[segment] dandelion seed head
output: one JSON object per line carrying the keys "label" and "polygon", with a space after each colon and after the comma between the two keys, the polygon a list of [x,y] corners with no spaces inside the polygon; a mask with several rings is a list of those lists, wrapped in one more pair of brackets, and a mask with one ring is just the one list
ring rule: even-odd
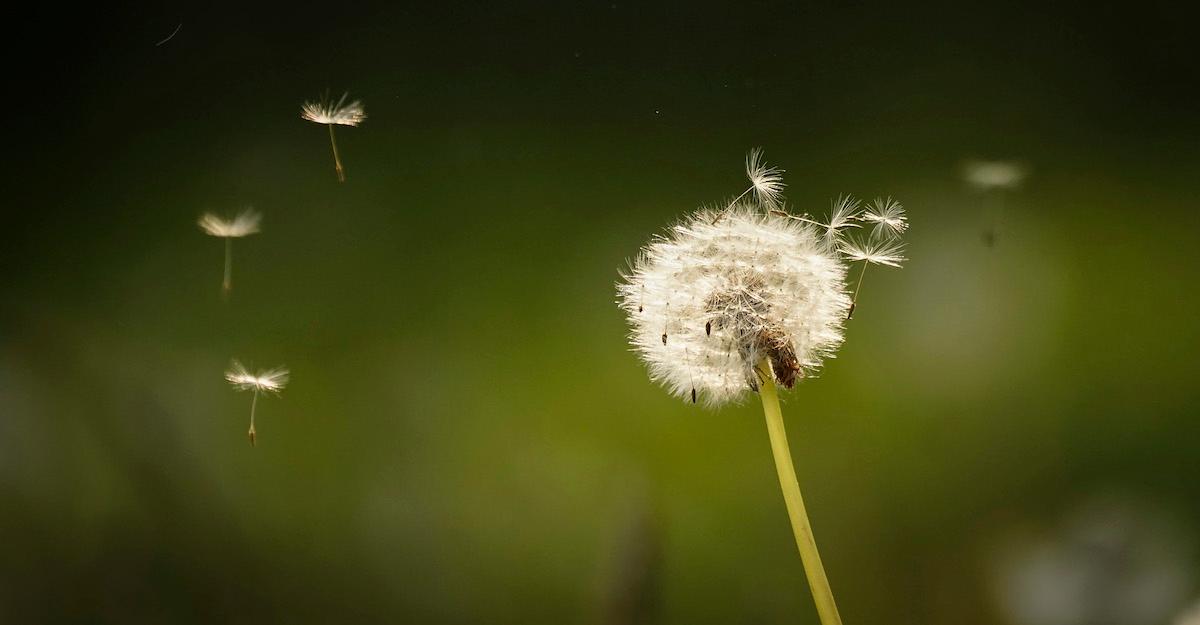
{"label": "dandelion seed head", "polygon": [[239,391],[252,390],[277,394],[285,388],[290,378],[290,371],[285,367],[278,367],[266,370],[260,370],[256,373],[252,373],[237,360],[233,360],[225,374],[225,379]]}
{"label": "dandelion seed head", "polygon": [[1019,187],[1029,173],[1027,167],[1017,162],[1003,161],[975,161],[967,161],[963,166],[963,178],[970,185],[980,190],[1001,189],[1010,189]]}
{"label": "dandelion seed head", "polygon": [[874,223],[873,236],[880,238],[894,237],[903,234],[908,227],[907,219],[903,205],[889,197],[888,199],[876,198],[868,208],[863,211],[859,219],[865,222]]}
{"label": "dandelion seed head", "polygon": [[811,225],[757,208],[736,205],[714,224],[717,211],[701,209],[657,237],[643,249],[617,287],[620,307],[627,313],[631,326],[630,343],[648,366],[650,377],[664,385],[673,394],[690,401],[695,390],[708,406],[736,400],[748,390],[757,390],[759,380],[755,367],[765,359],[770,362],[776,378],[786,387],[798,377],[810,375],[837,349],[843,338],[842,326],[851,302],[845,287],[846,267],[835,251],[822,244],[820,233]]}
{"label": "dandelion seed head", "polygon": [[197,222],[200,228],[208,235],[225,238],[234,238],[243,237],[260,231],[261,214],[247,207],[232,219],[224,219],[212,213],[204,213]]}
{"label": "dandelion seed head", "polygon": [[336,103],[324,99],[317,102],[306,101],[302,105],[301,117],[306,120],[321,124],[336,125],[357,126],[367,118],[361,101],[357,100],[345,103],[349,93],[345,93]]}
{"label": "dandelion seed head", "polygon": [[767,166],[763,161],[763,152],[761,148],[754,148],[747,154],[745,167],[747,176],[760,203],[769,208],[781,206],[785,184],[782,175],[785,171],[773,166]]}

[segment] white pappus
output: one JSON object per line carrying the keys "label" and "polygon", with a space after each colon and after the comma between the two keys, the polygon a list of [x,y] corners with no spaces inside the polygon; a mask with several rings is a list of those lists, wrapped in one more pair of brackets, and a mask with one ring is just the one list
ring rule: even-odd
{"label": "white pappus", "polygon": [[[778,195],[756,193],[754,200],[738,200],[722,210],[696,210],[645,246],[617,285],[618,305],[629,315],[631,346],[647,365],[650,377],[681,398],[714,406],[737,400],[748,390],[757,391],[762,381],[759,366],[766,363],[776,383],[790,389],[798,380],[813,374],[839,348],[853,301],[847,285],[848,261],[899,263],[897,243],[892,236],[907,227],[902,208],[890,201],[864,216],[857,201],[844,196],[835,203],[828,224],[781,210]],[[861,259],[847,253],[843,231],[857,225],[853,221],[874,223],[889,253]],[[763,168],[757,149],[748,160],[748,176]],[[782,182],[775,178],[774,189],[782,189]]]}

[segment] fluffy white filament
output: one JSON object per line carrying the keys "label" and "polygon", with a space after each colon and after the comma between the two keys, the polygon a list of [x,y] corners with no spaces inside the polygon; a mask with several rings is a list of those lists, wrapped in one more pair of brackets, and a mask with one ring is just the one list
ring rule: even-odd
{"label": "fluffy white filament", "polygon": [[237,360],[233,360],[229,368],[225,373],[225,379],[239,391],[253,390],[257,392],[267,392],[277,394],[285,388],[290,378],[290,371],[285,367],[278,367],[268,370],[261,370],[256,373],[252,373]]}
{"label": "fluffy white filament", "polygon": [[245,209],[232,219],[224,219],[212,213],[205,213],[198,220],[198,226],[208,235],[225,238],[238,238],[257,233],[260,231],[261,214],[252,209]]}
{"label": "fluffy white filament", "polygon": [[752,184],[752,188],[760,203],[769,208],[780,206],[782,201],[785,184],[782,177],[783,171],[777,167],[766,165],[762,159],[763,154],[761,148],[754,148],[747,155],[745,168],[747,177]]}
{"label": "fluffy white filament", "polygon": [[[754,207],[735,206],[714,224],[714,211],[699,210],[646,246],[618,287],[619,305],[627,312],[632,326],[630,343],[648,365],[650,376],[680,397],[716,405],[735,400],[747,390],[758,388],[756,365],[763,360],[786,365],[789,355],[794,355],[794,379],[812,372],[839,347],[850,302],[845,285],[846,267],[833,251],[821,243],[821,235],[810,225]],[[789,372],[775,370],[777,378]]]}
{"label": "fluffy white filament", "polygon": [[301,117],[306,120],[321,124],[355,126],[365,120],[366,116],[362,102],[357,100],[346,104],[347,92],[335,103],[325,101],[315,102],[306,101],[302,105],[302,112]]}
{"label": "fluffy white filament", "polygon": [[962,174],[967,183],[976,188],[985,191],[991,189],[1010,189],[1019,187],[1029,173],[1027,167],[1018,162],[1002,161],[968,161],[963,165]]}
{"label": "fluffy white filament", "polygon": [[864,210],[860,218],[864,222],[874,223],[873,237],[878,238],[893,237],[903,234],[908,227],[907,219],[903,205],[889,197],[885,200],[877,197],[868,208]]}
{"label": "fluffy white filament", "polygon": [[[843,340],[843,325],[855,303],[847,288],[848,264],[858,261],[899,267],[904,260],[899,235],[909,227],[903,206],[891,199],[874,201],[865,211],[853,197],[838,197],[826,222],[787,212],[778,205],[783,184],[779,169],[763,165],[761,150],[755,149],[747,156],[747,174],[753,185],[727,208],[697,210],[645,246],[617,286],[618,305],[627,313],[631,327],[630,344],[648,366],[650,377],[681,398],[714,406],[736,400],[748,390],[757,391],[764,375],[771,375],[781,386],[790,387],[819,368],[825,359],[833,356]],[[867,241],[856,241],[846,234],[863,223],[875,225]],[[754,190],[752,201],[741,200]],[[765,361],[770,372],[759,369]]]}

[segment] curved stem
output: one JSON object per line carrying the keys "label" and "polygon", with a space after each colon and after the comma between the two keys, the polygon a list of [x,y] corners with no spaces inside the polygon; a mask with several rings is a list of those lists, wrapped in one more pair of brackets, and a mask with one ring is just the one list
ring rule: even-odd
{"label": "curved stem", "polygon": [[802,497],[792,461],[776,389],[769,366],[765,361],[759,366],[763,374],[760,389],[773,454],[781,487],[795,538],[814,600],[822,625],[841,625],[841,619],[824,569],[818,551]]}
{"label": "curved stem", "polygon": [[334,129],[333,124],[328,124],[329,133],[330,137],[333,154],[335,162],[335,168],[339,182],[345,182],[345,177],[343,167],[341,163],[334,135]]}

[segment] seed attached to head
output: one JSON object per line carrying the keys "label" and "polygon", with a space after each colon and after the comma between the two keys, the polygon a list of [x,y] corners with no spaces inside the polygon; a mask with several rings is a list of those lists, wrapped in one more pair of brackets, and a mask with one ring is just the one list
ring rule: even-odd
{"label": "seed attached to head", "polygon": [[[836,201],[826,222],[788,211],[783,204],[781,171],[764,165],[757,150],[748,157],[747,170],[752,186],[732,201],[692,213],[647,243],[618,284],[619,305],[629,315],[631,344],[645,362],[651,378],[685,401],[698,402],[700,394],[711,407],[731,402],[771,380],[788,389],[817,370],[840,346],[847,317],[854,307],[847,273],[853,262],[899,266],[904,260],[899,237],[909,226],[901,205],[884,198],[864,208],[858,201],[845,196]],[[849,231],[873,225],[863,237],[851,238]]]}

